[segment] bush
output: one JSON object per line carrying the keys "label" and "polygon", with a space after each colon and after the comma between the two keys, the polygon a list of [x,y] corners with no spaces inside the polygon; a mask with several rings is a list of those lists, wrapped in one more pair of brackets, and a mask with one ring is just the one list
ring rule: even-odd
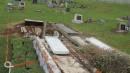
{"label": "bush", "polygon": [[119,52],[115,51],[110,51],[112,52],[108,51],[105,51],[94,48],[90,48],[86,50],[85,49],[85,54],[87,59],[88,59],[91,64],[92,65],[97,68],[99,69],[104,73],[130,73],[130,58],[128,56],[124,55]]}

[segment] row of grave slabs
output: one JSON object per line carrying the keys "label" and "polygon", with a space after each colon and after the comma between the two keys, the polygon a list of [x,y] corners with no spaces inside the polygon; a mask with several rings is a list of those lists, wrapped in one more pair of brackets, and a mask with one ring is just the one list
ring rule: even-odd
{"label": "row of grave slabs", "polygon": [[[90,65],[89,64],[82,54],[82,53],[79,52],[78,49],[79,48],[87,46],[87,43],[82,40],[79,36],[80,35],[77,31],[71,30],[71,29],[67,27],[62,24],[50,23],[46,23],[46,24],[42,21],[33,20],[27,19],[25,19],[25,21],[16,25],[14,25],[14,27],[9,28],[4,32],[0,33],[3,35],[12,35],[23,38],[23,37],[25,38],[29,38],[34,39],[34,37],[44,38],[44,36],[46,36],[53,37],[53,36],[57,37],[58,40],[61,41],[62,44],[69,50],[69,54],[61,55],[55,54],[55,53],[51,51],[53,50],[50,51],[52,52],[48,51],[56,64],[60,70],[61,72],[62,73],[67,73],[69,72],[74,73],[72,72],[76,73],[80,72],[82,73],[86,73],[93,72],[95,68]],[[15,68],[18,67],[20,68],[25,67],[30,64],[34,64],[36,63],[38,64],[36,59],[37,58],[33,57],[34,58],[28,61],[25,61],[25,55],[24,58],[24,62],[23,60],[20,64],[20,62],[16,64],[14,64]],[[15,53],[19,50],[13,49],[17,51],[13,52]],[[32,69],[30,65],[30,68],[33,72],[33,67]],[[48,47],[51,48],[51,47],[48,43]],[[24,49],[23,51],[21,47],[21,52],[22,50],[24,54]],[[98,69],[96,71],[101,73]],[[55,73],[51,71],[50,73]],[[33,54],[35,53],[31,51]],[[24,47],[26,48],[30,47],[28,46],[29,47]],[[23,44],[23,42],[20,43]],[[17,43],[14,44],[17,45]],[[49,50],[50,50],[50,49],[46,49]],[[77,70],[78,67],[78,72]],[[69,69],[70,68],[72,69]]]}

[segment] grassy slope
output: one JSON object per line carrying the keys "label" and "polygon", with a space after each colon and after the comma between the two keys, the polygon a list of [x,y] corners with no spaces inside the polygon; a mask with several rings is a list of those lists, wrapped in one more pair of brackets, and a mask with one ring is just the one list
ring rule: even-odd
{"label": "grassy slope", "polygon": [[130,15],[129,12],[130,14],[130,9],[129,11],[130,5],[117,4],[113,4],[99,3],[94,3],[93,6],[91,2],[90,4],[88,4],[90,8],[87,11],[83,12],[84,11],[80,11],[84,13],[81,14],[84,14],[85,18],[86,17],[90,16],[96,18],[94,19],[98,19],[102,18],[107,20],[107,23],[103,25],[93,24],[86,24],[75,26],[74,24],[74,28],[75,27],[78,29],[83,31],[87,34],[89,34],[97,37],[97,38],[102,40],[112,46],[126,52],[130,54],[130,41],[129,36],[130,38],[130,33],[125,35],[121,34],[116,34],[112,32],[113,29],[117,27],[117,22],[115,20],[116,18],[121,16]]}

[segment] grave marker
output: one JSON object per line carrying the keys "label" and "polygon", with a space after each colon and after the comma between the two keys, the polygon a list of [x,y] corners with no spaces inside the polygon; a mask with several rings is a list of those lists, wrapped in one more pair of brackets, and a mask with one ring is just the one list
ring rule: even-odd
{"label": "grave marker", "polygon": [[77,24],[83,23],[83,18],[81,14],[75,14],[74,19],[71,21],[74,23],[79,23]]}
{"label": "grave marker", "polygon": [[128,21],[128,31],[130,31],[130,18]]}
{"label": "grave marker", "polygon": [[122,24],[120,26],[120,30],[126,30],[126,25]]}
{"label": "grave marker", "polygon": [[13,10],[13,4],[12,3],[8,3],[7,6],[7,11],[9,12]]}
{"label": "grave marker", "polygon": [[23,10],[25,7],[25,2],[24,1],[20,1],[18,6],[20,10],[21,8]]}
{"label": "grave marker", "polygon": [[128,26],[125,24],[127,23],[121,22],[118,24],[118,30],[115,32],[126,32],[128,30]]}
{"label": "grave marker", "polygon": [[49,8],[53,8],[54,6],[52,2],[52,0],[49,0],[47,3]]}

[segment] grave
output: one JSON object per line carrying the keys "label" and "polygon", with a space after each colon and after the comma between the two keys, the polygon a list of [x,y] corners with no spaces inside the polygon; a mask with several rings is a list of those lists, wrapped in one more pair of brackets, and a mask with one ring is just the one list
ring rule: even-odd
{"label": "grave", "polygon": [[8,12],[12,10],[17,8],[21,10],[23,10],[25,7],[25,1],[23,0],[12,0],[12,2],[10,3],[8,3],[7,8]]}
{"label": "grave", "polygon": [[13,4],[12,3],[8,3],[7,6],[7,11],[9,12],[13,10]]}
{"label": "grave", "polygon": [[25,2],[24,1],[20,1],[18,5],[18,8],[22,10],[25,8]]}
{"label": "grave", "polygon": [[125,24],[127,23],[121,22],[118,24],[118,28],[116,32],[127,32],[128,28],[129,27]]}
{"label": "grave", "polygon": [[121,21],[118,25],[118,30],[115,32],[126,32],[130,31],[130,19],[128,19],[128,23],[122,22]]}
{"label": "grave", "polygon": [[81,14],[75,14],[74,19],[72,21],[73,23],[77,23],[78,24],[83,23],[83,18]]}
{"label": "grave", "polygon": [[94,19],[90,17],[87,19],[87,23],[93,23],[94,21]]}
{"label": "grave", "polygon": [[[68,49],[62,42],[58,37],[52,36],[45,36],[45,39],[48,44],[50,48],[54,55],[55,54],[65,55],[69,54],[69,50]],[[56,42],[56,43],[55,44],[55,42]]]}
{"label": "grave", "polygon": [[128,31],[130,31],[130,18],[128,21]]}
{"label": "grave", "polygon": [[53,8],[54,6],[52,2],[53,1],[48,1],[47,3],[49,8]]}

